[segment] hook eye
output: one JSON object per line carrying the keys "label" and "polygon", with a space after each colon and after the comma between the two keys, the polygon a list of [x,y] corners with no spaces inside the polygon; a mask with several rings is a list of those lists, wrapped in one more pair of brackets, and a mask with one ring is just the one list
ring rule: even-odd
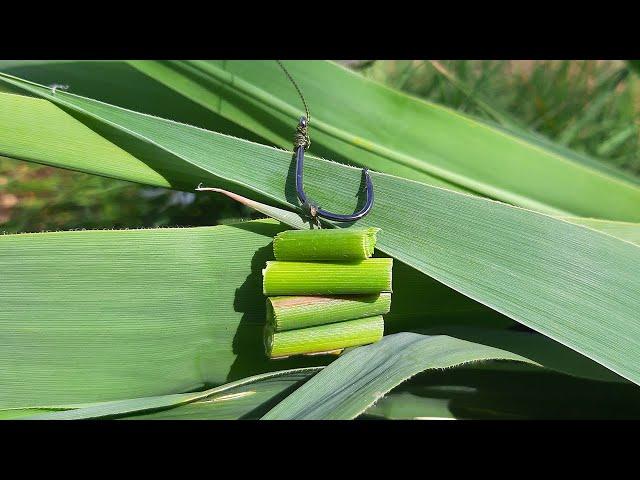
{"label": "hook eye", "polygon": [[[316,207],[315,215],[330,220],[340,222],[350,222],[358,220],[364,217],[371,211],[374,200],[373,184],[367,168],[362,170],[365,177],[366,203],[359,211],[349,215],[338,214]],[[305,148],[299,145],[296,149],[296,191],[299,199],[303,205],[307,205],[311,204],[304,190],[303,184],[304,154]],[[305,117],[301,117],[300,122],[301,127],[304,119],[306,124]]]}

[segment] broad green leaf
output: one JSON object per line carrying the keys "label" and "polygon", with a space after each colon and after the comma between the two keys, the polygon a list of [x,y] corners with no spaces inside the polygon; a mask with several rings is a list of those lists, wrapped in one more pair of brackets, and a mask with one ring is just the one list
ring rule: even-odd
{"label": "broad green leaf", "polygon": [[[507,350],[530,360],[534,364],[542,365],[547,369],[585,379],[605,382],[628,383],[626,380],[583,356],[577,355],[569,349],[539,334],[506,330],[486,329],[471,326],[451,325],[442,325],[434,328],[413,329],[417,333],[423,333],[429,335],[447,335],[462,340],[503,350]],[[527,366],[518,364],[518,370]]]}
{"label": "broad green leaf", "polygon": [[66,85],[68,91],[83,96],[92,98],[133,110],[232,135],[251,140],[265,142],[259,136],[235,123],[230,121],[196,102],[154,80],[126,62],[120,61],[0,61],[0,70],[25,79],[47,86],[55,84]]}
{"label": "broad green leaf", "polygon": [[[637,314],[640,309],[640,251],[637,246],[602,233],[524,209],[383,174],[371,173],[376,193],[376,206],[358,225],[380,227],[379,249],[471,298],[572,348],[636,383],[640,380],[640,367],[636,360],[640,352],[640,327]],[[254,199],[266,198],[282,205],[296,205],[291,174],[291,153],[165,120],[140,114],[64,93],[50,95],[49,91],[23,82],[10,80],[74,112],[77,118],[83,118],[108,139],[129,142],[129,148],[151,165],[163,158],[171,168],[165,174],[188,175],[189,165],[195,166],[199,172],[209,172],[208,186],[222,188],[236,183],[235,193],[251,192]],[[355,195],[361,176],[360,170],[310,156],[306,163],[305,183],[309,194],[327,208],[336,211],[353,211],[357,202]],[[23,107],[33,114],[46,113],[37,100],[22,97]],[[113,159],[92,157],[91,168],[99,172]],[[0,155],[13,144],[12,135],[6,132],[0,139]],[[58,155],[54,161],[64,163],[64,158]]]}
{"label": "broad green leaf", "polygon": [[[211,191],[219,193],[239,202],[248,207],[252,208],[261,213],[297,229],[309,229],[313,227],[311,220],[307,218],[305,219],[301,214],[258,202],[226,190],[215,188],[200,187],[195,190],[202,191]],[[577,217],[555,217],[561,220],[590,228],[610,235],[640,246],[640,223],[635,223],[623,222]]]}
{"label": "broad green leaf", "polygon": [[[156,418],[171,418],[171,413],[187,417],[191,414],[196,413],[204,407],[212,419],[237,419],[249,414],[288,390],[304,382],[322,367],[307,368],[257,375],[214,388],[199,392],[130,399],[100,403],[80,408],[34,415],[27,418],[34,420],[65,420],[121,417]],[[172,410],[183,407],[179,413]]]}
{"label": "broad green leaf", "polygon": [[[0,236],[0,336],[3,340],[0,350],[0,407],[31,407],[90,402],[183,392],[265,371],[299,365],[300,361],[269,362],[265,358],[261,341],[264,312],[260,271],[267,259],[272,258],[271,238],[283,228],[271,222],[249,222],[241,225],[184,229],[101,231],[82,231]],[[318,360],[305,360],[304,365],[318,364]]]}
{"label": "broad green leaf", "polygon": [[583,152],[578,152],[558,143],[554,142],[546,137],[536,132],[519,127],[512,124],[508,126],[496,123],[487,119],[473,117],[476,122],[484,124],[497,131],[501,131],[505,134],[521,140],[528,144],[534,145],[559,157],[583,164],[588,168],[600,172],[605,176],[616,178],[624,182],[640,185],[640,180],[638,177],[618,168],[607,162],[602,161],[592,157]]}
{"label": "broad green leaf", "polygon": [[[563,349],[556,349],[553,343],[542,337],[537,339],[512,332],[484,332],[461,328],[452,332],[456,336],[436,335],[424,335],[407,332],[386,336],[380,342],[348,351],[267,413],[263,419],[351,419],[362,413],[378,399],[395,387],[413,376],[426,370],[437,370],[484,360],[512,360],[546,368],[583,378],[616,381],[620,380],[591,362],[585,361]],[[473,341],[463,340],[472,337]]]}
{"label": "broad green leaf", "polygon": [[266,414],[262,419],[352,419],[360,414],[390,390],[411,377],[425,370],[447,368],[475,361],[498,359],[530,362],[530,360],[510,352],[445,336],[427,336],[407,332],[386,336],[378,343],[353,349],[343,355],[282,401]]}
{"label": "broad green leaf", "polygon": [[245,419],[258,419],[280,400],[306,380],[310,374],[306,373],[298,373],[279,376],[261,381],[254,384],[236,388],[225,393],[168,409],[154,412],[129,415],[123,418],[129,420],[220,420]]}
{"label": "broad green leaf", "polygon": [[[295,360],[266,360],[261,339],[265,316],[261,271],[267,260],[273,259],[272,237],[284,228],[272,221],[254,221],[230,226],[112,231],[80,231],[0,236],[0,336],[3,340],[0,350],[0,408],[41,407],[178,393],[218,384],[260,372],[329,362],[333,357],[306,357]],[[449,322],[466,313],[463,323],[473,323],[475,319],[497,327],[510,323],[506,318],[398,262],[394,270],[395,286],[391,312],[386,318],[390,330]],[[428,299],[434,314],[423,319],[424,306],[414,301],[416,294]]]}
{"label": "broad green leaf", "polygon": [[[99,173],[106,176],[166,187],[172,186],[156,170],[94,132],[83,124],[77,121],[49,102],[33,99],[38,104],[36,109],[25,108],[23,97],[9,94],[0,94],[2,101],[0,112],[0,123],[3,129],[2,142],[2,150],[7,157],[44,163],[90,173],[97,173],[86,159],[92,157],[97,159],[110,158],[114,160],[103,165]],[[40,142],[34,141],[34,134],[45,141]],[[57,159],[64,159],[64,164],[57,163]],[[55,143],[48,143],[48,139],[55,139]]]}

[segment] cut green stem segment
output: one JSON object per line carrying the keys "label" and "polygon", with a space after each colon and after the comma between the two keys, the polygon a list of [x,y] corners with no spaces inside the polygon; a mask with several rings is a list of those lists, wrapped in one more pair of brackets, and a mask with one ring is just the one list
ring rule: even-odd
{"label": "cut green stem segment", "polygon": [[275,258],[279,261],[350,261],[367,259],[373,254],[376,241],[376,235],[380,228],[372,228],[362,229],[336,229],[314,230],[290,230],[279,233],[274,239],[273,245]]}
{"label": "cut green stem segment", "polygon": [[382,316],[374,316],[365,318],[312,327],[280,332],[275,332],[270,324],[266,326],[264,339],[266,355],[270,358],[274,358],[313,353],[326,352],[344,348],[363,345],[376,342],[382,338],[384,331],[384,322]]}
{"label": "cut green stem segment", "polygon": [[391,294],[385,292],[379,294],[340,296],[280,296],[267,298],[267,323],[277,332],[333,323],[385,314],[389,312],[391,303]]}
{"label": "cut green stem segment", "polygon": [[265,295],[319,295],[352,294],[368,294],[384,292],[390,292],[392,288],[392,266],[393,260],[389,258],[374,258],[348,263],[267,261],[266,267],[263,271],[263,291]]}

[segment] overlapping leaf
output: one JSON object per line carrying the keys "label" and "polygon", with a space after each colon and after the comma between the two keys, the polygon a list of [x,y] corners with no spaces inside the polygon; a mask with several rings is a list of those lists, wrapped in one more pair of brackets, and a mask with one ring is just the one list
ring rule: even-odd
{"label": "overlapping leaf", "polygon": [[[335,160],[363,165],[384,172],[452,189],[462,189],[544,212],[638,221],[637,206],[640,191],[637,179],[599,164],[536,135],[521,131],[513,131],[465,116],[443,107],[419,100],[366,79],[331,62],[304,62],[286,62],[311,105],[314,148],[316,153]],[[173,62],[131,61],[128,66],[125,62],[54,62],[0,65],[3,70],[46,84],[63,81],[71,84],[71,91],[136,110],[255,140],[261,138],[280,146],[290,146],[292,126],[301,112],[301,103],[296,91],[274,61],[189,61]]]}
{"label": "overlapping leaf", "polygon": [[409,378],[428,369],[441,369],[484,360],[510,360],[555,368],[566,368],[574,375],[603,375],[588,364],[564,367],[557,362],[557,352],[544,348],[539,351],[523,355],[491,346],[485,343],[476,343],[445,335],[431,336],[405,332],[384,337],[380,342],[351,350],[332,363],[268,412],[262,419],[348,419],[355,418],[390,390]]}
{"label": "overlapping leaf", "polygon": [[111,418],[147,419],[172,418],[240,419],[248,415],[258,415],[264,407],[270,405],[289,390],[297,388],[321,368],[304,368],[257,375],[204,391],[97,403],[93,405],[33,415],[27,418],[37,420],[69,420]]}

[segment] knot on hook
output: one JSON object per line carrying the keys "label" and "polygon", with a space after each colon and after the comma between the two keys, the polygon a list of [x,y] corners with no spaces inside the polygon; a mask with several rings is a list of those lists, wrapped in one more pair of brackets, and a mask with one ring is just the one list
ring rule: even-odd
{"label": "knot on hook", "polygon": [[294,150],[301,146],[306,150],[310,147],[311,142],[308,133],[308,124],[305,118],[306,117],[302,117],[296,129],[296,133],[294,139]]}

